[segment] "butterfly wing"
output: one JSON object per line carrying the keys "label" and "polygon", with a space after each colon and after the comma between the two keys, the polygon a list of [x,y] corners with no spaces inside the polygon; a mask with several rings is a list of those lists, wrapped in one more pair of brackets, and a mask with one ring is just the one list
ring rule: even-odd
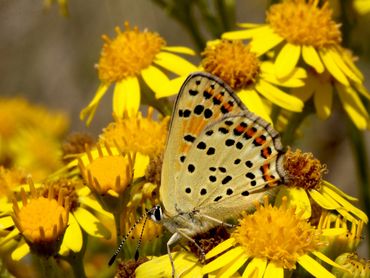
{"label": "butterfly wing", "polygon": [[199,134],[209,125],[220,119],[230,112],[235,113],[239,113],[246,109],[239,99],[235,96],[231,89],[221,80],[207,73],[194,73],[188,77],[182,86],[178,95],[173,112],[163,161],[160,194],[161,200],[167,212],[175,214],[176,210],[175,205],[178,200],[181,200],[183,194],[179,186],[179,182],[188,154]]}
{"label": "butterfly wing", "polygon": [[285,174],[282,165],[282,148],[278,133],[266,122],[249,111],[229,114],[206,127],[197,137],[189,151],[176,186],[176,202],[179,208],[185,212],[195,210],[202,214],[221,220],[232,217],[253,206],[253,202],[260,199],[266,193],[266,189],[276,186],[283,181]]}

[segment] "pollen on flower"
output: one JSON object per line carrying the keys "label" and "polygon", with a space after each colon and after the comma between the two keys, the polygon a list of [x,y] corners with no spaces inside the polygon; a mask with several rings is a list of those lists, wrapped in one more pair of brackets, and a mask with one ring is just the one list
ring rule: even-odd
{"label": "pollen on flower", "polygon": [[217,43],[209,44],[202,53],[203,59],[201,63],[205,70],[206,71],[219,77],[225,81],[230,86],[234,89],[239,89],[247,86],[255,82],[260,70],[259,65],[260,63],[256,55],[250,51],[250,46],[246,46],[240,41],[235,40],[231,41],[223,40]]}
{"label": "pollen on flower", "polygon": [[341,40],[340,25],[332,20],[332,12],[327,1],[320,7],[318,5],[319,1],[313,0],[287,0],[281,3],[272,5],[267,13],[267,21],[275,32],[292,44],[309,45],[317,48],[340,44]]}
{"label": "pollen on flower", "polygon": [[322,177],[327,171],[326,165],[321,164],[319,160],[314,157],[312,153],[304,153],[298,149],[292,152],[289,148],[284,157],[284,168],[287,173],[288,177],[288,186],[300,187],[306,189],[319,188]]}
{"label": "pollen on flower", "polygon": [[163,154],[160,154],[150,159],[149,165],[147,167],[145,173],[145,178],[148,182],[153,183],[157,185],[160,185],[161,181],[161,172],[163,161]]}
{"label": "pollen on flower", "polygon": [[69,208],[71,212],[75,211],[79,206],[79,198],[77,192],[75,191],[83,186],[84,186],[83,181],[79,179],[73,179],[61,178],[56,180],[50,181],[45,183],[45,186],[41,193],[42,196],[46,197],[49,195],[49,191],[53,189],[54,195],[54,199],[58,200],[59,196],[59,194],[63,194],[64,198],[68,197],[69,199],[70,206]]}
{"label": "pollen on flower", "polygon": [[100,136],[100,141],[105,141],[111,146],[118,145],[123,152],[139,152],[150,157],[155,157],[163,152],[165,143],[166,141],[169,117],[165,117],[160,121],[153,120],[153,108],[149,107],[146,118],[140,112],[134,117],[125,117],[121,118],[115,117],[115,122],[111,123],[105,128]]}
{"label": "pollen on flower", "polygon": [[139,258],[137,261],[131,260],[126,261],[122,262],[118,265],[117,272],[115,276],[115,277],[119,278],[130,277],[135,277],[135,269],[142,264],[149,260],[148,258]]}
{"label": "pollen on flower", "polygon": [[278,266],[288,269],[294,269],[298,258],[318,248],[321,244],[319,240],[320,233],[305,220],[300,217],[301,214],[297,213],[294,207],[287,207],[287,197],[283,198],[282,203],[280,207],[273,207],[268,202],[268,197],[265,196],[263,206],[256,204],[256,212],[250,215],[246,215],[239,221],[239,225],[232,235],[236,240],[246,251],[246,253],[254,257],[261,257],[266,258],[273,262]]}
{"label": "pollen on flower", "polygon": [[157,34],[146,30],[141,33],[137,27],[131,28],[127,21],[124,25],[125,29],[123,32],[118,26],[115,30],[117,34],[115,38],[111,39],[107,36],[103,34],[102,38],[105,42],[102,49],[100,59],[97,67],[99,75],[99,79],[103,82],[111,83],[116,82],[128,77],[139,76],[140,71],[148,67],[153,61],[155,57],[165,45],[164,39]]}
{"label": "pollen on flower", "polygon": [[69,198],[64,196],[63,191],[59,191],[58,195],[58,199],[54,199],[54,191],[52,187],[49,190],[48,196],[44,197],[37,192],[31,180],[29,180],[29,183],[31,195],[28,201],[25,191],[22,187],[21,194],[23,206],[20,208],[16,200],[13,198],[13,208],[15,216],[13,218],[15,224],[24,237],[31,249],[44,255],[51,255],[58,251],[61,241],[68,224],[69,204]]}
{"label": "pollen on flower", "polygon": [[66,139],[62,146],[63,158],[64,162],[67,163],[74,159],[73,156],[84,152],[86,147],[86,145],[90,148],[94,146],[95,145],[95,141],[93,137],[88,134],[84,133],[73,133],[75,134],[70,134]]}
{"label": "pollen on flower", "polygon": [[79,166],[82,174],[90,189],[101,194],[111,193],[116,196],[118,194],[124,191],[131,182],[133,175],[134,158],[129,154],[122,154],[115,155],[106,143],[104,147],[101,143],[97,145],[98,157],[94,158],[90,149],[86,151],[89,162],[85,163],[79,157]]}

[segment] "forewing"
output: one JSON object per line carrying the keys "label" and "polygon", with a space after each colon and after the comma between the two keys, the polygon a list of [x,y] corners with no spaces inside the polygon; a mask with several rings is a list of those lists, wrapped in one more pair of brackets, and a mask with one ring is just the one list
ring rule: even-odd
{"label": "forewing", "polygon": [[[176,101],[170,125],[169,134],[163,160],[160,194],[161,200],[166,210],[170,213],[175,213],[176,209],[174,200],[181,199],[183,194],[182,190],[178,189],[180,177],[183,175],[183,166],[188,162],[187,158],[190,150],[206,126],[216,122],[229,113],[239,113],[246,109],[239,99],[235,96],[231,89],[221,80],[216,77],[206,73],[194,73],[188,77],[181,88]],[[191,158],[198,160],[197,156]],[[182,195],[177,196],[178,193]]]}

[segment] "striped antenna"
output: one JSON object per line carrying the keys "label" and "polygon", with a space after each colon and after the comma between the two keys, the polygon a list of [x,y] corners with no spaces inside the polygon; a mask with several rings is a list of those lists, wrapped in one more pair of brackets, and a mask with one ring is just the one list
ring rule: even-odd
{"label": "striped antenna", "polygon": [[145,219],[144,222],[143,228],[141,232],[140,238],[138,244],[135,254],[135,260],[137,260],[136,257],[138,257],[138,249],[141,243],[141,240],[144,228],[148,217],[156,208],[157,207],[153,207],[153,208],[149,210],[144,214],[139,217],[124,237],[113,255],[109,261],[108,264],[110,267],[115,261],[117,256],[120,252],[125,242],[128,238],[131,233],[137,225],[141,222],[143,218]]}
{"label": "striped antenna", "polygon": [[137,261],[139,257],[139,250],[142,240],[142,238],[145,226],[148,218],[149,212],[146,213],[146,218],[145,216],[143,226],[142,228],[139,239],[135,253],[135,261]]}

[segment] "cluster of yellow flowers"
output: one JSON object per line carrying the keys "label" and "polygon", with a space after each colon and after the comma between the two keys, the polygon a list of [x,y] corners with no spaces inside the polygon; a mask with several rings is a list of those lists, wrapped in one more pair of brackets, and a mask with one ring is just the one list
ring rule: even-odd
{"label": "cluster of yellow flowers", "polygon": [[[266,14],[266,24],[240,24],[241,30],[223,33],[221,37],[209,42],[200,54],[200,63],[196,66],[183,57],[197,55],[192,49],[180,46],[166,46],[166,40],[156,33],[132,27],[126,22],[124,31],[117,27],[115,38],[103,37],[104,42],[97,68],[100,83],[93,99],[81,112],[80,118],[90,124],[103,96],[113,87],[113,121],[106,126],[96,139],[83,135],[69,136],[63,144],[61,139],[67,129],[68,122],[65,116],[34,107],[22,100],[0,100],[0,246],[0,256],[7,272],[17,276],[26,266],[32,276],[74,275],[78,277],[86,277],[108,268],[107,263],[121,237],[130,234],[122,253],[120,265],[107,269],[107,276],[126,277],[171,277],[172,267],[165,250],[166,232],[157,224],[151,221],[138,223],[137,219],[160,201],[159,191],[163,150],[165,146],[172,106],[169,97],[176,95],[187,76],[194,71],[204,71],[220,77],[235,91],[248,109],[272,124],[282,135],[283,143],[292,144],[301,120],[314,110],[320,119],[326,119],[332,114],[334,97],[338,97],[345,112],[358,130],[369,130],[370,120],[366,105],[370,98],[370,94],[364,86],[364,76],[354,63],[355,58],[349,49],[344,48],[339,24],[334,21],[329,3],[320,4],[315,0],[286,0],[270,6]],[[326,167],[311,154],[288,149],[284,158],[284,168],[289,178],[287,183],[281,186],[274,199],[265,197],[262,204],[256,203],[254,212],[245,212],[236,222],[237,226],[229,231],[216,229],[199,236],[198,243],[207,253],[205,258],[195,252],[190,243],[172,254],[176,274],[185,277],[285,277],[297,276],[334,277],[370,277],[370,263],[357,257],[355,253],[362,239],[363,226],[369,221],[367,215],[353,204],[357,199],[348,195],[324,179]],[[142,100],[144,95],[152,102],[144,113]],[[141,241],[140,260],[133,261],[137,247]],[[35,267],[30,267],[27,256],[35,256]],[[104,252],[103,258],[98,264],[94,256]]]}

